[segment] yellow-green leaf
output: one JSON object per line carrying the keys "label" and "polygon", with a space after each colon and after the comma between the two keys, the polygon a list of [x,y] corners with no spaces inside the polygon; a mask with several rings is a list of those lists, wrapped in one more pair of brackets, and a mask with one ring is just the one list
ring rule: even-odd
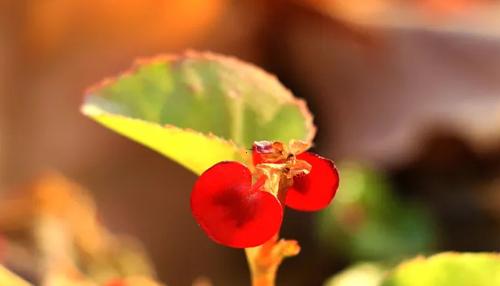
{"label": "yellow-green leaf", "polygon": [[7,269],[0,265],[0,286],[30,286],[31,284],[27,282],[15,274],[11,272]]}
{"label": "yellow-green leaf", "polygon": [[248,161],[248,150],[255,140],[275,140],[288,141],[292,139],[299,139],[311,142],[315,132],[312,117],[303,101],[297,99],[272,76],[254,66],[235,59],[213,54],[189,52],[181,56],[164,56],[145,61],[139,61],[133,69],[113,79],[106,80],[87,93],[82,108],[83,113],[115,131],[143,144],[180,163],[198,174],[217,162],[225,160],[234,160],[244,162]]}
{"label": "yellow-green leaf", "polygon": [[324,286],[379,286],[386,272],[386,267],[375,263],[371,263],[365,262],[366,263],[361,263],[351,266],[327,280],[324,284]]}
{"label": "yellow-green leaf", "polygon": [[474,253],[443,253],[426,258],[417,258],[404,263],[397,267],[385,280],[381,286],[485,286],[500,285],[500,254]]}

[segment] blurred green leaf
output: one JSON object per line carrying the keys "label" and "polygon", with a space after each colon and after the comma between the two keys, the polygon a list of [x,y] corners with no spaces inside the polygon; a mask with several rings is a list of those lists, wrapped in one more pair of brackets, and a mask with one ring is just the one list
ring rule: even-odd
{"label": "blurred green leaf", "polygon": [[248,161],[247,149],[257,140],[279,140],[287,142],[292,139],[312,141],[315,131],[311,116],[304,102],[297,99],[272,76],[254,66],[235,59],[208,53],[198,53],[190,52],[178,57],[167,56],[139,62],[132,70],[116,78],[105,81],[87,93],[82,108],[83,113],[115,131],[143,144],[176,161],[198,174],[219,161],[227,160]]}
{"label": "blurred green leaf", "polygon": [[325,282],[324,286],[379,286],[386,273],[386,268],[381,265],[373,263],[359,263],[348,268],[329,279]]}
{"label": "blurred green leaf", "polygon": [[382,173],[355,163],[346,163],[338,165],[342,176],[342,183],[335,199],[331,206],[319,214],[318,221],[318,229],[320,241],[325,249],[329,249],[336,253],[342,253],[352,259],[357,260],[385,260],[396,261],[402,258],[409,257],[431,250],[436,234],[431,217],[419,206],[402,201],[396,196],[387,180]]}
{"label": "blurred green leaf", "polygon": [[383,281],[382,286],[487,286],[500,285],[500,254],[447,253],[443,253],[426,258],[417,258],[401,264]]}

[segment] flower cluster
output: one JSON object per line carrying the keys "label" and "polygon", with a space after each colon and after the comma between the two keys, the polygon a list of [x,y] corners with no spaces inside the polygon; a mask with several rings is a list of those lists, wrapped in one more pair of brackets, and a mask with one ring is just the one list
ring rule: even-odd
{"label": "flower cluster", "polygon": [[333,162],[316,154],[307,151],[309,144],[299,141],[291,141],[288,146],[278,141],[259,141],[254,143],[252,150],[253,165],[248,167],[238,162],[226,161],[218,163],[207,170],[200,176],[195,185],[191,194],[191,208],[193,215],[201,227],[211,239],[219,243],[230,247],[243,248],[258,246],[269,240],[278,233],[283,219],[284,206],[301,211],[317,211],[327,206],[333,198],[339,185],[339,175]]}

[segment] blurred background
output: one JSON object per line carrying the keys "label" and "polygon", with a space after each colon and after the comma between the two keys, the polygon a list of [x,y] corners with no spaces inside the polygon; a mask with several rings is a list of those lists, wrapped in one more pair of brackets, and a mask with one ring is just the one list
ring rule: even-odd
{"label": "blurred background", "polygon": [[[189,194],[196,176],[175,163],[98,125],[79,113],[84,88],[128,68],[135,58],[163,53],[177,53],[187,49],[206,50],[231,55],[256,64],[273,73],[297,96],[307,100],[318,127],[315,151],[336,161],[341,171],[341,189],[331,207],[316,215],[287,210],[282,236],[299,240],[302,246],[302,254],[284,262],[278,276],[278,285],[322,285],[329,277],[354,263],[372,261],[391,264],[406,257],[446,250],[465,251],[500,251],[500,1],[490,0],[106,0],[0,0],[0,196],[9,196],[48,170],[54,170],[87,189],[95,201],[99,219],[111,232],[127,234],[141,241],[161,281],[169,285],[189,285],[198,277],[209,277],[214,285],[249,285],[244,252],[216,245],[202,233],[190,215]],[[12,257],[5,255],[4,263],[22,270]]]}

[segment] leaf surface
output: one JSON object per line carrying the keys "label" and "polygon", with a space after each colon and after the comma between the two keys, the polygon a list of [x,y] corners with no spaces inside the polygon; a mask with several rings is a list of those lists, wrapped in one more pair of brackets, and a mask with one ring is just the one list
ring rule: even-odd
{"label": "leaf surface", "polygon": [[382,284],[382,286],[481,286],[500,285],[500,254],[474,253],[442,253],[426,258],[420,257],[401,264],[388,276]]}
{"label": "leaf surface", "polygon": [[218,162],[227,160],[248,162],[248,154],[253,142],[259,140],[278,140],[286,142],[292,139],[298,139],[311,142],[315,133],[312,117],[306,106],[304,101],[297,99],[272,76],[254,66],[235,59],[209,53],[188,52],[180,56],[164,56],[138,61],[134,68],[118,77],[106,80],[86,93],[82,112],[105,126],[142,144],[176,161],[198,174]]}

